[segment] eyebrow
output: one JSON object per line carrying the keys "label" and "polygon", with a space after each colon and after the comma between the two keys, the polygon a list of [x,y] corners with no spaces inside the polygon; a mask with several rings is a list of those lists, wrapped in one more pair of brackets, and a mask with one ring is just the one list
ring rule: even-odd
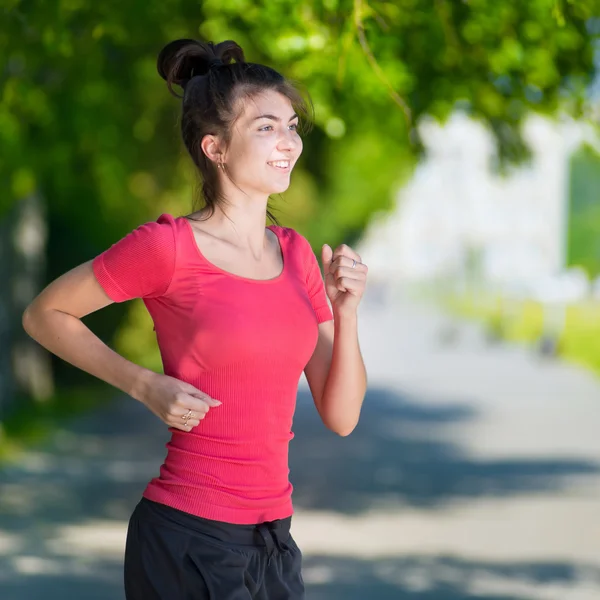
{"label": "eyebrow", "polygon": [[[270,114],[265,114],[257,116],[253,120],[252,118],[252,122],[259,119],[266,118],[275,121],[279,122],[281,119],[278,117],[274,115]],[[290,118],[288,122],[292,120],[297,117],[298,117],[298,114],[294,113]]]}

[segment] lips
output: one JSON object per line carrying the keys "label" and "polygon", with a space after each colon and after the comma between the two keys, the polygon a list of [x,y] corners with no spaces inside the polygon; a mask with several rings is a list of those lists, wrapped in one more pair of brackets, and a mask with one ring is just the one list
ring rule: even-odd
{"label": "lips", "polygon": [[289,171],[290,169],[291,162],[288,160],[281,160],[279,161],[273,161],[266,163],[270,166],[271,166],[276,169],[283,172]]}

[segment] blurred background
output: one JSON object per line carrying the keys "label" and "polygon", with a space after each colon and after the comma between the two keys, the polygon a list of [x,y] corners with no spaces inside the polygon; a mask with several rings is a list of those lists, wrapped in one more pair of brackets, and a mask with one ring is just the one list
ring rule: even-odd
{"label": "blurred background", "polygon": [[[2,0],[0,8],[0,597],[7,600],[75,598],[119,599],[126,523],[148,480],[158,473],[168,433],[155,417],[112,388],[48,354],[21,330],[22,310],[50,280],[97,255],[134,228],[167,212],[179,216],[193,211],[198,181],[178,135],[179,103],[156,72],[156,56],[166,42],[181,37],[238,41],[250,61],[268,63],[309,90],[317,118],[287,192],[271,200],[278,220],[308,236],[318,255],[322,243],[353,245],[370,268],[368,289],[360,308],[360,340],[370,379],[361,422],[349,438],[338,438],[321,425],[304,381],[300,385],[290,461],[296,508],[294,534],[303,550],[308,599],[492,600],[591,600],[600,598],[600,140],[600,0],[270,0],[157,0],[113,2]],[[113,348],[136,363],[162,371],[150,317],[139,300],[86,316],[85,323]]]}

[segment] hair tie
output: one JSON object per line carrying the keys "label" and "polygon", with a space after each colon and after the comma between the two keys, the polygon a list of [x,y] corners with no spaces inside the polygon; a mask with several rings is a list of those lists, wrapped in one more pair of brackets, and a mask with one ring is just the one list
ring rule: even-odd
{"label": "hair tie", "polygon": [[209,62],[208,66],[208,70],[210,70],[223,65],[224,64],[222,60],[218,58],[214,58]]}
{"label": "hair tie", "polygon": [[195,75],[194,73],[195,67],[192,67],[189,79],[181,81],[181,86],[185,89],[191,79],[197,76],[207,76],[210,71],[225,64],[221,59],[217,58],[213,58],[208,64],[206,68],[206,72],[200,75]]}
{"label": "hair tie", "polygon": [[[213,69],[223,65],[224,64],[222,60],[218,58],[213,58],[208,64],[206,68],[206,72],[201,75],[197,76],[203,76],[208,75],[208,72]],[[196,76],[195,74],[194,76],[194,71],[195,67],[192,67],[190,74],[190,78],[188,79],[191,79]]]}

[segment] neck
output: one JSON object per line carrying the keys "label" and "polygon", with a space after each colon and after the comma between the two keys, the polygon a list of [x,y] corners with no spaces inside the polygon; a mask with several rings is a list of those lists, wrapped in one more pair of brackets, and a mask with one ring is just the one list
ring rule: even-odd
{"label": "neck", "polygon": [[224,193],[226,203],[221,206],[217,206],[213,215],[204,223],[210,223],[212,232],[217,236],[228,241],[237,247],[249,249],[256,254],[260,254],[266,245],[265,229],[268,195],[242,191],[231,185],[225,186]]}

